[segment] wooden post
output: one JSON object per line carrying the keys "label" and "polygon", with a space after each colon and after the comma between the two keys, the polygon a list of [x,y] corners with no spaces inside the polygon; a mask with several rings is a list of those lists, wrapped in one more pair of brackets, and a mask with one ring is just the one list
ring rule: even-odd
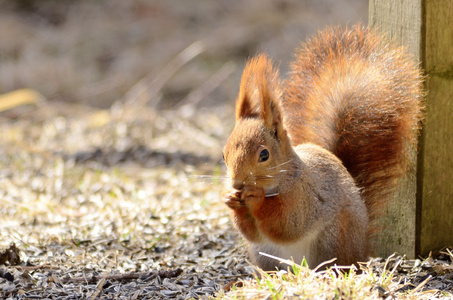
{"label": "wooden post", "polygon": [[422,52],[422,62],[427,76],[425,85],[428,92],[426,100],[427,105],[425,125],[421,141],[422,145],[419,160],[420,171],[418,182],[418,228],[417,233],[418,239],[417,252],[424,255],[433,250],[437,250],[446,246],[453,246],[453,0],[424,0],[424,40]]}
{"label": "wooden post", "polygon": [[387,34],[401,44],[407,47],[408,51],[419,61],[426,74],[425,88],[427,92],[425,120],[420,140],[417,161],[417,176],[415,180],[415,168],[402,183],[395,200],[389,206],[383,218],[384,230],[377,238],[375,254],[384,256],[396,251],[409,256],[424,255],[433,250],[438,250],[446,246],[453,246],[453,25],[452,21],[453,11],[453,0],[370,0],[369,25]]}
{"label": "wooden post", "polygon": [[[407,176],[401,182],[398,190],[393,201],[389,202],[385,209],[379,223],[380,232],[376,235],[373,247],[374,249],[374,255],[385,257],[395,252],[411,257],[415,257],[416,227],[416,177],[415,148],[413,158],[414,160],[413,169],[409,171]],[[421,30],[422,25],[421,0],[405,0],[401,1],[389,0],[370,0],[369,5],[369,26],[374,28],[392,38],[400,45],[404,45],[416,60],[420,60]]]}

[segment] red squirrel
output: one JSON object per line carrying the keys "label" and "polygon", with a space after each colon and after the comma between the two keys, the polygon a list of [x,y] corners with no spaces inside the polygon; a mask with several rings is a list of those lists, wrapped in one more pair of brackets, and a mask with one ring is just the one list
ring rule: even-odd
{"label": "red squirrel", "polygon": [[406,171],[409,164],[408,152],[416,143],[418,128],[422,114],[422,76],[419,67],[401,47],[397,47],[370,29],[358,25],[345,31],[330,28],[304,43],[297,52],[287,79],[282,81],[271,60],[264,53],[249,60],[243,72],[235,110],[236,123],[224,149],[224,157],[231,185],[224,199],[231,212],[235,225],[245,238],[252,262],[265,270],[274,270],[282,266],[278,261],[260,254],[261,252],[300,263],[304,257],[311,268],[327,260],[336,258],[335,264],[349,265],[368,260],[371,224],[377,217],[376,211],[395,190],[397,181]]}

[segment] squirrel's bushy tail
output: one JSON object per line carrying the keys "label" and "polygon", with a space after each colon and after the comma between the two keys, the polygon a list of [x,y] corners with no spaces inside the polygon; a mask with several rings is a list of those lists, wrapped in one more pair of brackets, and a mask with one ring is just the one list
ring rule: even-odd
{"label": "squirrel's bushy tail", "polygon": [[328,29],[303,45],[296,54],[289,77],[286,83],[282,105],[284,110],[286,128],[294,145],[307,142],[315,143],[333,152],[343,163],[362,190],[362,195],[372,217],[375,206],[384,201],[396,186],[396,180],[404,174],[408,165],[409,149],[415,145],[419,122],[421,118],[422,76],[416,63],[405,53],[404,49],[395,46],[370,30],[356,25],[351,30]]}

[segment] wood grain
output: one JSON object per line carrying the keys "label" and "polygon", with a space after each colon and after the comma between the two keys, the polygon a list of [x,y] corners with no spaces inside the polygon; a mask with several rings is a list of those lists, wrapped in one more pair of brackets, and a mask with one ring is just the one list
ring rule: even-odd
{"label": "wood grain", "polygon": [[423,167],[419,183],[419,203],[420,207],[419,224],[419,243],[417,251],[424,256],[430,251],[453,245],[453,111],[453,0],[425,0],[425,30],[423,55],[422,59],[426,74],[426,88],[428,92],[426,100],[427,105],[420,160]]}
{"label": "wood grain", "polygon": [[426,255],[431,252],[453,244],[453,152],[453,85],[453,1],[449,0],[370,0],[370,26],[385,32],[399,43],[407,48],[420,63],[426,74],[425,88],[427,92],[425,119],[420,139],[416,166],[402,183],[393,203],[388,206],[386,214],[381,222],[385,228],[376,240],[375,248],[378,255],[386,255],[394,251],[410,255]]}
{"label": "wood grain", "polygon": [[[373,254],[376,256],[381,256],[385,257],[395,252],[411,257],[415,257],[416,229],[416,153],[415,148],[412,155],[414,162],[411,169],[405,178],[400,181],[399,189],[395,194],[394,200],[389,202],[383,209],[383,214],[379,221],[378,229],[373,241]],[[387,0],[370,0],[369,5],[369,25],[391,38],[398,44],[406,47],[416,60],[420,60],[421,29],[422,27],[421,1],[417,0],[405,0],[401,1]]]}

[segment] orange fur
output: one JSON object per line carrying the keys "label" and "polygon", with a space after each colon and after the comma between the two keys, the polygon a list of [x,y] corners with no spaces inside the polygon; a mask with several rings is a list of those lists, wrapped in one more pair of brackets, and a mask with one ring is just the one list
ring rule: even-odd
{"label": "orange fur", "polygon": [[259,232],[257,228],[255,223],[255,219],[247,207],[242,207],[237,209],[232,212],[232,217],[234,218],[236,225],[243,235],[250,241],[254,242],[259,241]]}
{"label": "orange fur", "polygon": [[293,144],[312,142],[332,152],[340,158],[359,186],[363,189],[362,194],[371,213],[395,190],[396,182],[405,172],[408,164],[407,153],[409,148],[415,145],[421,110],[420,104],[422,77],[416,64],[402,48],[396,48],[379,36],[367,29],[356,26],[350,31],[343,32],[338,29],[330,29],[323,32],[303,46],[297,53],[292,66],[292,75],[286,87],[283,103],[286,125],[292,140]]}
{"label": "orange fur", "polygon": [[231,209],[235,224],[247,240],[251,259],[264,269],[274,270],[278,263],[257,254],[264,252],[287,259],[306,257],[310,266],[315,266],[325,260],[336,257],[339,264],[350,264],[366,259],[369,241],[370,224],[376,217],[376,208],[387,200],[395,188],[397,179],[403,175],[408,165],[408,150],[415,142],[421,108],[420,101],[422,96],[420,71],[404,52],[369,30],[358,26],[348,30],[328,29],[302,46],[296,55],[289,78],[282,84],[270,59],[262,54],[250,60],[245,67],[236,106],[236,125],[225,146],[224,155],[232,187],[226,198],[226,203]]}

